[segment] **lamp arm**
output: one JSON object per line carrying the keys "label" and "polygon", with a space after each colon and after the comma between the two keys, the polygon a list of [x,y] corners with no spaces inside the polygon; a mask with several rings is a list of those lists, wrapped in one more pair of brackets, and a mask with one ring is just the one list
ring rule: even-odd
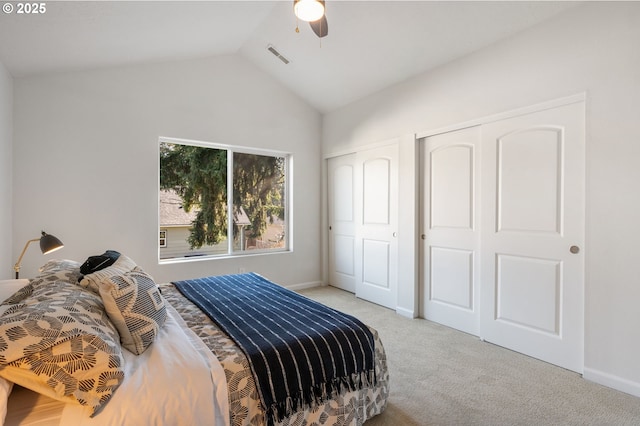
{"label": "lamp arm", "polygon": [[15,265],[14,266],[14,270],[16,274],[15,278],[18,279],[19,277],[20,264],[25,253],[30,243],[41,240],[39,239],[41,238],[35,238],[37,239],[32,239],[27,241]]}

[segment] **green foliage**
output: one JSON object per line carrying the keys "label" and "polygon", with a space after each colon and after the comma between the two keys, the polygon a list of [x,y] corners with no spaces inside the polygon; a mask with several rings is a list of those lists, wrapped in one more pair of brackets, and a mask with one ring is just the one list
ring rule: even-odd
{"label": "green foliage", "polygon": [[[182,197],[184,210],[188,212],[194,209],[198,213],[192,224],[188,241],[192,249],[219,243],[227,237],[227,150],[167,143],[160,143],[160,189],[173,190]],[[256,238],[260,237],[267,227],[268,220],[274,217],[284,218],[284,181],[285,159],[281,157],[234,153],[233,192],[234,214],[238,214],[241,206],[252,223],[246,229],[246,235]],[[234,226],[234,238],[238,236],[238,229]]]}
{"label": "green foliage", "polygon": [[247,229],[249,235],[258,239],[266,229],[268,220],[274,217],[284,218],[284,181],[285,159],[281,157],[275,157],[238,153],[234,153],[234,187],[233,200],[235,210],[242,206],[250,220],[251,224]]}

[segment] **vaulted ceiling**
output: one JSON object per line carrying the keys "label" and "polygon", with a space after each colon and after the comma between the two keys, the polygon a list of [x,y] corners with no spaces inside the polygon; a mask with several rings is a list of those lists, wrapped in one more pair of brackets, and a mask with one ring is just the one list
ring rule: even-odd
{"label": "vaulted ceiling", "polygon": [[[320,41],[305,22],[296,22],[291,1],[47,1],[45,14],[0,13],[0,60],[14,77],[45,73],[91,69],[129,64],[169,61],[238,53],[281,82],[321,112],[332,111],[369,94],[509,37],[575,6],[578,2],[533,1],[364,1],[326,0],[326,13],[329,24],[329,35]],[[287,65],[268,50],[271,45],[290,61]]]}

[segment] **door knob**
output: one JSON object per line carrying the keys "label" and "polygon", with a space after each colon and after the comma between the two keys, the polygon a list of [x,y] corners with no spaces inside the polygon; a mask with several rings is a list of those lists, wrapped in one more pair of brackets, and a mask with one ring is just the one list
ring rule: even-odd
{"label": "door knob", "polygon": [[573,246],[570,247],[570,251],[572,254],[576,254],[579,253],[580,249],[578,246],[573,245]]}

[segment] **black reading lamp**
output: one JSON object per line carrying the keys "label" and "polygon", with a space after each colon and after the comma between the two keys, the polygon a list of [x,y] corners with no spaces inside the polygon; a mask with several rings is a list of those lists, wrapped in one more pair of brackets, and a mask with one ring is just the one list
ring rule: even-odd
{"label": "black reading lamp", "polygon": [[43,254],[47,254],[55,251],[65,246],[59,239],[52,235],[45,233],[43,230],[41,237],[27,241],[14,267],[15,274],[15,278],[18,279],[19,277],[20,264],[25,253],[30,243],[37,241],[41,242],[40,243],[40,248]]}

